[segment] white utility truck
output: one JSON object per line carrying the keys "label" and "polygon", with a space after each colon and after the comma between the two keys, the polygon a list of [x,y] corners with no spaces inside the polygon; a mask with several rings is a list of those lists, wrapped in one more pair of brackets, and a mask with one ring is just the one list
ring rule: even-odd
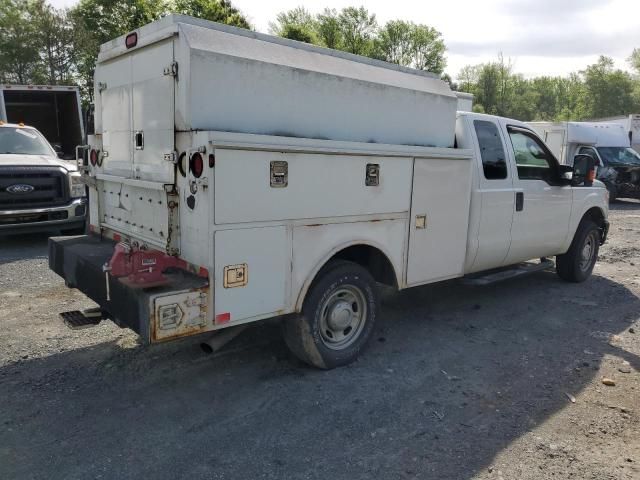
{"label": "white utility truck", "polygon": [[604,183],[610,194],[610,200],[614,202],[618,198],[640,198],[640,154],[631,148],[630,137],[629,133],[623,125],[617,123],[595,122],[532,122],[527,125],[534,130],[545,142],[555,156],[564,164],[572,165],[575,155],[584,154],[592,156],[597,166],[597,178]]}
{"label": "white utility truck", "polygon": [[380,312],[378,282],[400,289],[461,277],[479,285],[554,266],[549,257],[556,256],[556,269],[561,278],[578,283],[589,277],[608,229],[606,188],[593,178],[593,159],[580,155],[573,168],[560,165],[542,141],[524,124],[508,119],[470,113],[456,113],[457,98],[445,82],[428,73],[183,16],[171,15],[102,46],[95,73],[96,133],[90,140],[89,164],[84,177],[90,189],[91,235],[49,240],[49,267],[100,305],[96,310],[61,314],[70,326],[83,327],[107,318],[136,331],[146,342],[155,343],[282,316],[285,339],[298,358],[323,369],[350,363],[366,345]]}

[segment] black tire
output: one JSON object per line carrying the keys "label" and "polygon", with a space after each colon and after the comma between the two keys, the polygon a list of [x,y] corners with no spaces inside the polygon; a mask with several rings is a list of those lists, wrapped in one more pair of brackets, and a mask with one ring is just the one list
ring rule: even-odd
{"label": "black tire", "polygon": [[591,220],[587,219],[583,219],[577,230],[569,250],[565,254],[556,256],[556,269],[557,273],[563,280],[576,283],[584,282],[591,274],[597,260],[601,238],[600,228]]}
{"label": "black tire", "polygon": [[285,341],[292,352],[301,360],[310,365],[323,369],[331,369],[351,363],[361,354],[370,339],[379,310],[379,296],[376,283],[368,271],[356,263],[344,261],[337,261],[330,263],[320,271],[310,288],[304,302],[301,315],[286,318],[283,322],[283,332]]}
{"label": "black tire", "polygon": [[613,184],[609,182],[605,182],[605,185],[609,193],[609,203],[613,203],[617,201],[618,197],[618,194],[617,187]]}

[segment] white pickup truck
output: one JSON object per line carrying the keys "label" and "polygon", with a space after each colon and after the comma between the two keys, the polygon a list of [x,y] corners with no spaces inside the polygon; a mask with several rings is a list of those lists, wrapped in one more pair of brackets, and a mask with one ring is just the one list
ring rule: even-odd
{"label": "white pickup truck", "polygon": [[573,167],[562,166],[532,130],[518,121],[471,113],[456,113],[457,95],[435,76],[385,63],[173,14],[102,46],[96,70],[96,135],[90,139],[90,163],[83,176],[90,189],[91,235],[49,240],[49,267],[100,305],[96,310],[61,314],[70,326],[83,327],[107,318],[134,330],[149,344],[219,330],[280,316],[287,344],[300,359],[321,368],[333,368],[353,361],[367,343],[380,313],[378,283],[402,289],[460,277],[481,285],[554,266],[562,279],[579,283],[590,276],[608,229],[607,190],[594,177],[592,158],[578,155]]}

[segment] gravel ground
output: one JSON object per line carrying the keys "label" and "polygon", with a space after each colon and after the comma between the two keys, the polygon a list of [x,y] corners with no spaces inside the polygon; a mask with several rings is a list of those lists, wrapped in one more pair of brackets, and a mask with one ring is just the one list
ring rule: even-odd
{"label": "gravel ground", "polygon": [[[108,322],[88,330],[70,331],[59,322],[57,312],[92,306],[80,293],[66,289],[62,280],[47,269],[46,236],[0,237],[0,479],[73,479],[102,478],[349,479],[640,479],[640,202],[618,202],[611,213],[612,230],[593,277],[583,285],[567,284],[550,271],[490,287],[471,287],[452,282],[385,294],[383,313],[373,343],[361,359],[349,367],[327,372],[306,368],[287,352],[276,321],[255,325],[216,356],[203,355],[195,338],[153,347],[139,346],[135,335]],[[602,377],[613,379],[615,386],[603,385]]]}

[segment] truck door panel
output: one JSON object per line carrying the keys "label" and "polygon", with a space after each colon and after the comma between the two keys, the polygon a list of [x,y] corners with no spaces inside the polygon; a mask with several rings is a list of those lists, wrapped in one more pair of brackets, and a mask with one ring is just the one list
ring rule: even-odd
{"label": "truck door panel", "polygon": [[511,247],[504,265],[517,263],[522,261],[545,256],[553,256],[561,251],[569,231],[569,222],[572,205],[572,187],[558,185],[557,161],[542,142],[531,132],[525,129],[508,126],[506,131],[511,141],[510,155],[517,174],[514,182],[516,193],[522,196],[522,210],[514,212],[514,217],[511,236]]}
{"label": "truck door panel", "polygon": [[473,148],[481,154],[476,160],[476,167],[479,179],[478,190],[475,194],[479,208],[480,221],[478,226],[477,241],[478,248],[472,265],[468,273],[490,269],[502,265],[507,256],[511,242],[511,231],[515,200],[513,181],[512,168],[508,161],[504,141],[498,125],[490,120],[474,120],[473,124],[474,138],[476,144]]}

